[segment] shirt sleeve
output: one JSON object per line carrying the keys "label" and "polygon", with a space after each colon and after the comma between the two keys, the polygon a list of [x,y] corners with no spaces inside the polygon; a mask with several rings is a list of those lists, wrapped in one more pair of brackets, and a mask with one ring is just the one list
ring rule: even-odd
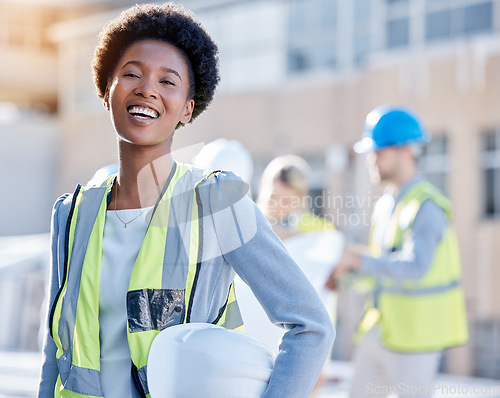
{"label": "shirt sleeve", "polygon": [[426,200],[421,206],[414,219],[410,238],[404,242],[401,250],[392,253],[388,255],[376,258],[364,255],[361,256],[361,262],[360,273],[376,276],[389,277],[400,279],[410,279],[417,280],[423,278],[432,264],[434,253],[444,234],[445,229],[447,225],[447,220],[444,212],[433,200]]}
{"label": "shirt sleeve", "polygon": [[57,294],[62,276],[62,265],[63,261],[59,261],[64,252],[62,247],[64,239],[60,234],[64,234],[64,227],[68,214],[69,206],[64,206],[63,204],[68,195],[62,195],[56,202],[53,209],[51,228],[51,245],[50,268],[50,276],[47,282],[46,294],[48,295],[47,303],[48,303],[43,337],[42,364],[37,396],[40,398],[54,397],[54,389],[58,374],[56,358],[56,347],[49,330],[49,320],[51,308]]}
{"label": "shirt sleeve", "polygon": [[[214,218],[215,229],[223,256],[241,278],[248,284],[266,312],[271,322],[285,330],[276,359],[270,382],[262,398],[279,397],[288,398],[309,396],[322,369],[334,339],[335,332],[328,314],[316,291],[304,274],[288,253],[282,243],[273,231],[269,223],[251,199],[242,193],[238,194],[231,181],[238,186],[238,178],[231,173],[222,173],[217,178],[218,195],[211,195],[212,212],[224,207],[232,210],[226,212],[228,220],[221,216]],[[235,226],[233,230],[229,225]]]}

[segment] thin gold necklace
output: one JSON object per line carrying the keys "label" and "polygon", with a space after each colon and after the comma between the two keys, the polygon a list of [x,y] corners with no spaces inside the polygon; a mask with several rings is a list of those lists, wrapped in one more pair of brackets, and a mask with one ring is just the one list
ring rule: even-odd
{"label": "thin gold necklace", "polygon": [[151,204],[146,207],[136,216],[129,221],[126,222],[121,219],[117,211],[117,207],[118,191],[118,184],[116,184],[116,189],[115,208],[115,214],[119,220],[121,222],[124,224],[124,228],[127,228],[127,225],[131,223],[142,215],[151,205]]}

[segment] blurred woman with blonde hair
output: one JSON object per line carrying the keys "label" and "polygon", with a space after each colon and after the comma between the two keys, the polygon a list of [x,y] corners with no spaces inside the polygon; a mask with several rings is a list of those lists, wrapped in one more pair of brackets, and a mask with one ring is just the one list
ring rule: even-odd
{"label": "blurred woman with blonde hair", "polygon": [[275,158],[268,165],[262,175],[257,203],[260,208],[273,227],[278,236],[282,239],[298,234],[327,229],[331,231],[335,226],[327,220],[312,213],[310,209],[310,198],[308,194],[309,187],[308,180],[310,169],[306,161],[298,155],[289,154]]}

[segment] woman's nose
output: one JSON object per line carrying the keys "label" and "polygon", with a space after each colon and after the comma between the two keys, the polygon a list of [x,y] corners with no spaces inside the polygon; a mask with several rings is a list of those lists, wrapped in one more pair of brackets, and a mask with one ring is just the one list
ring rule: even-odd
{"label": "woman's nose", "polygon": [[153,98],[157,98],[157,94],[154,83],[153,83],[152,79],[146,78],[142,78],[138,87],[134,90],[134,94],[142,96],[145,98],[151,97]]}

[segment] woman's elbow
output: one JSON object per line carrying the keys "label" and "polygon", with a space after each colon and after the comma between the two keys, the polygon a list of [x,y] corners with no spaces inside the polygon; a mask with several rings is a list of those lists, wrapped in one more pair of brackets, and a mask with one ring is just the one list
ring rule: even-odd
{"label": "woman's elbow", "polygon": [[321,320],[318,326],[318,331],[322,338],[321,339],[323,343],[326,350],[329,350],[332,346],[334,342],[336,335],[336,331],[331,319],[326,310],[325,310],[321,318]]}

